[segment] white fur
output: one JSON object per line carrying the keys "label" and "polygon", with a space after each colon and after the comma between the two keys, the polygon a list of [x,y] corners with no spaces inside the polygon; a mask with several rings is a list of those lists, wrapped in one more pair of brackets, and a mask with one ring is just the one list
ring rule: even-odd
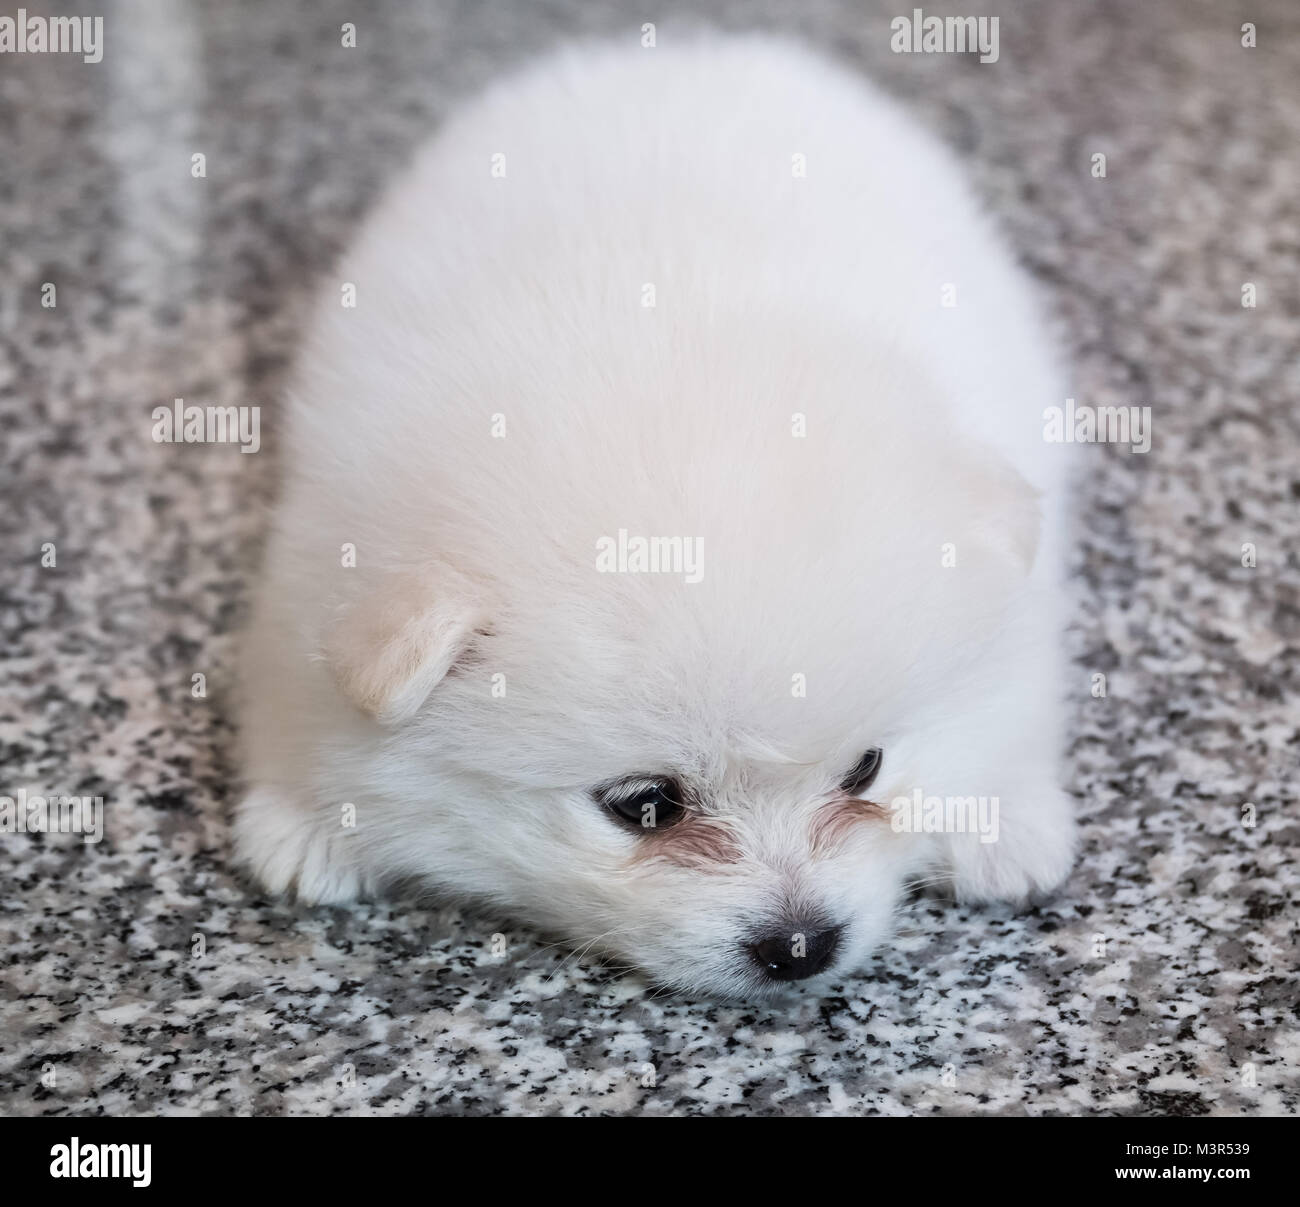
{"label": "white fur", "polygon": [[[336,283],[325,288],[281,424],[287,471],[247,650],[244,730],[250,792],[238,811],[238,850],[268,888],[333,903],[404,880],[491,904],[540,927],[623,956],[666,983],[723,993],[761,990],[742,948],[756,926],[814,910],[848,926],[836,971],[858,967],[885,936],[907,880],[941,874],[963,899],[1020,899],[1058,884],[1071,866],[1073,826],[1060,786],[1060,449],[1042,442],[1042,411],[1063,395],[1027,289],[944,149],[859,78],[800,49],[761,38],[704,39],[675,50],[578,46],[500,84],[450,122],[374,213],[337,279],[357,285],[357,308],[342,308]],[[743,852],[739,861],[700,870],[637,857],[656,841],[618,825],[590,798],[591,787],[626,774],[677,772]],[[911,794],[999,797],[1000,838],[896,833],[886,821],[860,821],[828,850],[810,851],[810,827],[864,749],[885,749],[873,801]],[[619,532],[703,538],[703,581],[670,574],[596,573],[596,540]]]}

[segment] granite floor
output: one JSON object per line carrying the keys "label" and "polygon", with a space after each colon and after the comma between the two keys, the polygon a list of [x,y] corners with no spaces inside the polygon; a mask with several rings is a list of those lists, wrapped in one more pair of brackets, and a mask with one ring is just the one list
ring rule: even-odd
{"label": "granite floor", "polygon": [[[1300,1108],[1297,935],[1300,733],[1300,10],[1286,0],[979,4],[1000,17],[1000,60],[890,52],[892,5],[876,0],[624,4],[609,0],[257,4],[124,0],[107,7],[103,61],[52,55],[0,55],[0,430],[3,434],[0,790],[103,795],[105,840],[0,834],[0,1114],[302,1113],[1280,1115]],[[1081,402],[1151,405],[1156,437],[1146,457],[1097,445],[1079,492],[1073,645],[1080,685],[1068,774],[1084,820],[1084,856],[1061,897],[1027,915],[917,901],[874,971],[769,1009],[649,995],[642,981],[567,955],[497,918],[389,904],[302,912],[263,900],[230,869],[231,671],[277,465],[274,407],[312,288],[385,182],[455,100],[551,43],[580,30],[634,38],[647,19],[667,38],[694,13],[725,27],[787,29],[862,66],[955,146],[1054,308]],[[153,443],[151,409],[174,399],[265,407],[262,453]],[[94,13],[88,6],[28,0],[29,13]],[[358,22],[357,47],[340,46],[342,22]],[[1257,23],[1257,46],[1242,47],[1241,22]],[[1087,692],[1095,673],[1108,676],[1104,699]]]}

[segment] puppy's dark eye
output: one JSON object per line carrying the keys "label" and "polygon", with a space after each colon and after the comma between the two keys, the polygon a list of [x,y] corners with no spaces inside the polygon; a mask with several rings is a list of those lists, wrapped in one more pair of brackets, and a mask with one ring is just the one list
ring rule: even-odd
{"label": "puppy's dark eye", "polygon": [[647,832],[663,829],[679,821],[685,813],[680,785],[672,779],[632,779],[597,789],[595,795],[602,805],[621,822]]}
{"label": "puppy's dark eye", "polygon": [[872,748],[867,751],[859,762],[840,784],[841,790],[851,795],[856,795],[869,788],[879,771],[883,758],[883,751],[878,748]]}

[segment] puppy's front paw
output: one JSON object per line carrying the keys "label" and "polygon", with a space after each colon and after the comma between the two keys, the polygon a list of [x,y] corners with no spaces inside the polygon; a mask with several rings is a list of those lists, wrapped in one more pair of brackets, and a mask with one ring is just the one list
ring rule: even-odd
{"label": "puppy's front paw", "polygon": [[964,903],[1004,901],[1019,905],[1029,904],[1047,896],[1065,880],[1073,865],[1078,837],[1069,797],[1055,786],[1017,797],[1015,803],[1000,803],[996,839],[986,843],[976,834],[950,835],[947,852],[955,897]]}
{"label": "puppy's front paw", "polygon": [[254,787],[238,806],[235,830],[237,856],[272,895],[290,895],[307,904],[340,904],[354,901],[363,891],[363,880],[344,845],[349,841],[340,828],[336,833],[322,827],[320,819],[274,788]]}

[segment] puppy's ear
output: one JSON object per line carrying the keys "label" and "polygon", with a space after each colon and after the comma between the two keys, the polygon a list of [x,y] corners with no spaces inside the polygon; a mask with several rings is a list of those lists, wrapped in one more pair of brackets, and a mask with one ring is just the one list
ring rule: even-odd
{"label": "puppy's ear", "polygon": [[325,637],[325,655],[341,690],[352,703],[384,725],[398,725],[410,719],[459,658],[465,654],[476,630],[485,622],[477,606],[470,603],[461,583],[430,573],[413,572],[391,575],[372,585],[366,594],[347,603]]}

